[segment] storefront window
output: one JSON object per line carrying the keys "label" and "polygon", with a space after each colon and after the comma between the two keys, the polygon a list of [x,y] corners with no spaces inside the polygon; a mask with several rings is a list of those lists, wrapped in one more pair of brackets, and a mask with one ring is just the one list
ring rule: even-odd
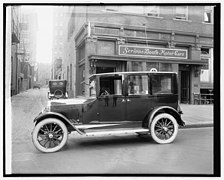
{"label": "storefront window", "polygon": [[143,63],[141,62],[132,62],[132,71],[143,71]]}
{"label": "storefront window", "polygon": [[159,68],[159,63],[155,62],[148,62],[147,61],[146,66],[147,71],[150,71],[152,69],[156,69],[158,72]]}
{"label": "storefront window", "polygon": [[165,63],[160,63],[160,71],[167,71],[171,72],[172,71],[172,67],[171,64]]}

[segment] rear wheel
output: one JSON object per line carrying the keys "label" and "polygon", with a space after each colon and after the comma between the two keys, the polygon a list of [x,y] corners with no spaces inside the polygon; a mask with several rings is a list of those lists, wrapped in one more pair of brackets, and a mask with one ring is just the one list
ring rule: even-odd
{"label": "rear wheel", "polygon": [[165,144],[173,142],[177,135],[178,131],[178,125],[175,118],[171,115],[166,113],[162,113],[162,114],[157,115],[153,120],[150,127],[150,132],[153,139],[154,140],[158,143],[163,144]]}
{"label": "rear wheel", "polygon": [[42,152],[55,152],[61,149],[65,144],[67,140],[68,136],[68,132],[67,128],[63,122],[57,119],[53,118],[48,118],[44,120],[43,120],[36,125],[33,131],[32,135],[32,139],[34,144],[36,148]]}

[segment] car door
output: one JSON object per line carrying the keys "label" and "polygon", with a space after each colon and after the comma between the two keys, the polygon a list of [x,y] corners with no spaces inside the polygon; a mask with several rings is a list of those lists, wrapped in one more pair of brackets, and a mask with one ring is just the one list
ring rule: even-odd
{"label": "car door", "polygon": [[114,121],[120,122],[125,120],[125,97],[122,93],[122,76],[106,76],[104,77],[100,77],[99,82],[100,80],[100,91],[99,95],[97,99],[98,100],[99,114],[100,122],[116,122]]}
{"label": "car door", "polygon": [[126,97],[126,120],[132,122],[133,126],[136,126],[141,127],[142,125],[142,120],[144,119],[152,105],[151,100],[152,96],[150,94],[150,89],[149,76],[146,74],[133,74],[127,76],[127,85],[128,91]]}

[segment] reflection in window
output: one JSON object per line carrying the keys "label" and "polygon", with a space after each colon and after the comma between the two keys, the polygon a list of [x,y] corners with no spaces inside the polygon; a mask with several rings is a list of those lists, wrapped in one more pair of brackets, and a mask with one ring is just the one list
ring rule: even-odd
{"label": "reflection in window", "polygon": [[162,75],[152,75],[151,78],[152,90],[152,94],[168,94],[173,93],[172,91],[171,80],[171,76],[166,75],[160,76]]}
{"label": "reflection in window", "polygon": [[129,76],[128,81],[128,94],[131,95],[136,95],[149,94],[148,81],[148,76],[146,75],[131,75],[133,76]]}
{"label": "reflection in window", "polygon": [[121,95],[122,93],[122,77],[120,76],[109,76],[107,77],[100,77],[100,95],[101,93],[101,92],[106,91],[111,95]]}

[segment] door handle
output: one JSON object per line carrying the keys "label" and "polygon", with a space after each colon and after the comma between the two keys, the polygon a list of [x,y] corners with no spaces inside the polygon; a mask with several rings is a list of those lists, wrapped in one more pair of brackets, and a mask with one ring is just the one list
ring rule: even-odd
{"label": "door handle", "polygon": [[125,102],[125,99],[122,99],[122,102]]}
{"label": "door handle", "polygon": [[130,102],[132,100],[128,99],[127,98],[127,102]]}

